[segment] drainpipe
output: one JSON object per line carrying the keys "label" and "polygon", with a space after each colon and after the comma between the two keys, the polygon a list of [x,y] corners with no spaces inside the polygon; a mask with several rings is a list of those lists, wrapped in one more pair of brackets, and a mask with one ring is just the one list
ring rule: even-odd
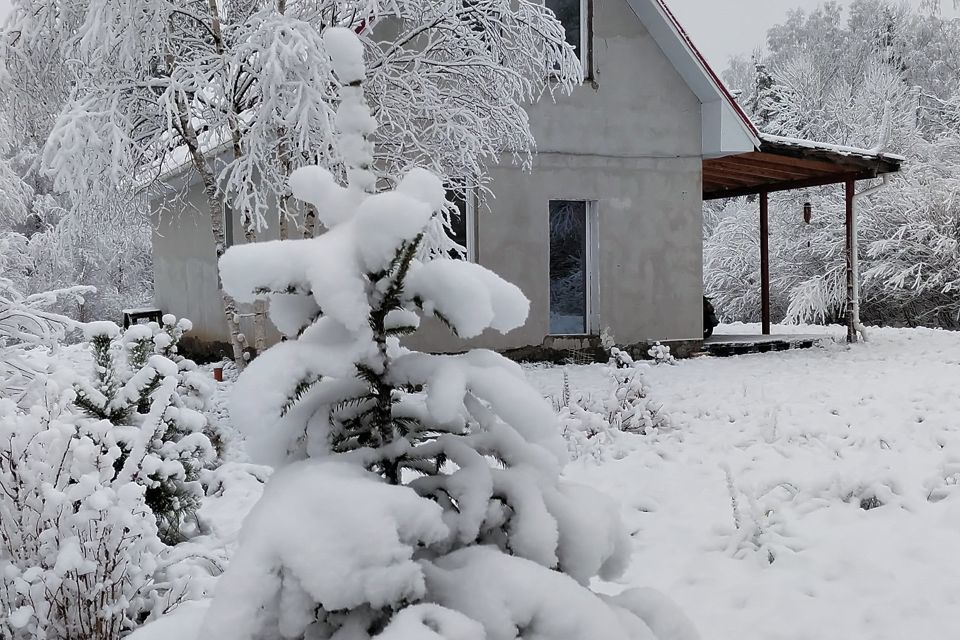
{"label": "drainpipe", "polygon": [[[859,242],[857,204],[862,198],[877,193],[889,185],[889,174],[883,174],[881,183],[865,189],[858,193],[854,193],[852,197],[852,210],[851,231],[852,235],[851,258],[853,277],[853,294],[852,301],[853,323],[854,328],[862,337],[864,341],[868,340],[865,329],[860,320],[860,286],[859,263]],[[884,108],[879,142],[870,152],[879,155],[886,148],[890,133],[890,113],[891,109],[890,102],[886,101]]]}

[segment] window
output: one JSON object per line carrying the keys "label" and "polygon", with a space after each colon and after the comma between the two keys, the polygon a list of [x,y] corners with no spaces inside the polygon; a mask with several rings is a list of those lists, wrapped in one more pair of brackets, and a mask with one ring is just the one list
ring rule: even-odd
{"label": "window", "polygon": [[225,241],[225,250],[233,246],[235,242],[234,235],[235,216],[232,208],[229,204],[225,203],[223,204],[224,210],[223,221]]}
{"label": "window", "polygon": [[596,219],[593,203],[585,201],[554,200],[550,202],[550,262],[549,266],[550,294],[550,335],[587,335],[594,329],[592,319],[596,268],[593,264],[596,252],[593,245],[596,234]]}
{"label": "window", "polygon": [[477,257],[476,248],[476,222],[475,215],[476,207],[474,190],[470,188],[448,189],[447,199],[455,205],[456,212],[451,213],[448,237],[466,250],[465,256],[455,251],[451,251],[451,257],[464,258],[469,261],[476,261]]}
{"label": "window", "polygon": [[584,68],[584,77],[590,77],[589,69],[590,65],[588,56],[590,45],[589,22],[588,18],[589,12],[588,0],[545,0],[546,6],[552,10],[565,28],[567,42],[574,47]]}

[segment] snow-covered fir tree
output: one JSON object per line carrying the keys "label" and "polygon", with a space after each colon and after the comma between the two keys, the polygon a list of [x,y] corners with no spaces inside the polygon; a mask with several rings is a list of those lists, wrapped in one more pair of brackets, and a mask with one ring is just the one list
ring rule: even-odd
{"label": "snow-covered fir tree", "polygon": [[553,409],[525,380],[519,366],[494,353],[477,349],[460,355],[431,355],[404,349],[399,338],[417,330],[422,316],[439,317],[455,335],[468,339],[486,330],[509,331],[524,324],[530,305],[518,288],[477,264],[443,257],[428,258],[419,250],[425,230],[446,204],[443,180],[422,168],[406,172],[395,189],[376,192],[371,138],[377,125],[363,99],[363,46],[349,29],[328,29],[323,41],[341,86],[342,101],[337,116],[339,144],[348,168],[345,188],[323,167],[302,167],[291,176],[293,196],[313,205],[328,231],[318,238],[232,247],[220,261],[224,285],[239,301],[269,297],[271,319],[286,339],[252,362],[236,382],[229,413],[255,455],[279,468],[244,525],[241,544],[220,584],[200,637],[229,640],[294,638],[500,640],[520,637],[580,640],[584,638],[684,640],[697,637],[683,616],[651,592],[636,589],[610,599],[587,587],[593,577],[613,578],[624,570],[630,547],[615,506],[593,491],[559,480],[566,453]]}
{"label": "snow-covered fir tree", "polygon": [[127,467],[127,480],[142,483],[146,489],[146,502],[155,515],[161,537],[168,545],[182,541],[203,494],[199,481],[200,471],[217,457],[208,434],[212,433],[207,416],[212,414],[210,403],[212,385],[192,361],[177,355],[177,346],[184,332],[190,329],[190,322],[166,315],[162,324],[134,325],[122,333],[115,324],[108,322],[89,323],[84,328],[93,353],[94,361],[92,380],[82,379],[75,383],[75,404],[93,418],[107,421],[117,427],[123,447],[122,461],[125,465],[128,458],[137,461]]}

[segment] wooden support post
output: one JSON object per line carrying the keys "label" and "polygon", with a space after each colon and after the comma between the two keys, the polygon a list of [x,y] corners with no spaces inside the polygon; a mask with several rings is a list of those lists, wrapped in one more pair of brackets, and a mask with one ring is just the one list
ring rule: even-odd
{"label": "wooden support post", "polygon": [[846,205],[845,218],[846,242],[846,272],[847,290],[846,311],[847,339],[848,343],[856,343],[858,340],[856,324],[856,317],[855,266],[856,262],[854,254],[856,249],[854,215],[854,208],[855,180],[850,179],[845,182],[845,201]]}
{"label": "wooden support post", "polygon": [[759,196],[760,200],[760,241],[761,275],[761,295],[762,335],[771,335],[770,298],[769,248],[769,198],[767,192],[761,192]]}

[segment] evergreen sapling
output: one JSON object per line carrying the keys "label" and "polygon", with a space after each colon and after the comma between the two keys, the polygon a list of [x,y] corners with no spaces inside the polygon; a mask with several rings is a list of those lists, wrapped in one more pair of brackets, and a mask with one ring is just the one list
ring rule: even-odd
{"label": "evergreen sapling", "polygon": [[146,486],[146,501],[156,517],[161,537],[167,544],[180,543],[188,533],[188,523],[199,506],[203,493],[199,481],[200,471],[215,460],[216,454],[209,436],[214,430],[207,417],[211,412],[212,385],[198,370],[196,364],[177,353],[178,342],[190,327],[189,321],[166,314],[162,324],[135,325],[124,332],[111,322],[90,323],[84,328],[93,353],[94,363],[92,379],[76,381],[74,403],[90,417],[110,422],[122,435],[124,454],[118,461],[118,472]]}
{"label": "evergreen sapling", "polygon": [[424,315],[438,318],[457,336],[470,339],[489,329],[506,333],[524,324],[530,305],[520,290],[479,265],[422,251],[423,234],[447,205],[442,179],[424,170],[409,171],[394,190],[376,193],[371,136],[377,126],[363,98],[364,65],[361,44],[351,30],[326,29],[323,41],[342,88],[336,123],[349,186],[340,187],[330,172],[317,166],[299,169],[291,177],[292,196],[313,206],[328,231],[317,238],[235,246],[219,261],[224,287],[241,303],[268,298],[270,318],[287,340],[264,352],[239,376],[229,411],[255,457],[278,468],[245,524],[240,546],[223,579],[199,636],[211,640],[260,640],[285,638],[498,640],[522,637],[688,640],[698,637],[684,617],[660,597],[638,589],[610,599],[588,589],[592,577],[612,579],[624,571],[630,548],[617,507],[592,490],[559,480],[566,453],[554,410],[526,381],[520,367],[492,351],[475,350],[459,355],[433,355],[404,349],[399,339],[417,330]]}

